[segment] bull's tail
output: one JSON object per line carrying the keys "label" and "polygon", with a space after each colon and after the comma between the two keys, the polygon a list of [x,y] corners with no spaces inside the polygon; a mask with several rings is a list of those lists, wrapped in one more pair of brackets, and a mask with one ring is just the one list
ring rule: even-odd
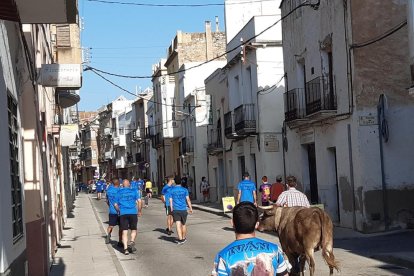
{"label": "bull's tail", "polygon": [[319,213],[319,215],[321,222],[321,238],[322,255],[326,262],[330,268],[330,274],[332,274],[334,269],[339,272],[339,262],[335,260],[335,257],[333,253],[333,225],[331,220],[329,216],[325,212],[321,210]]}

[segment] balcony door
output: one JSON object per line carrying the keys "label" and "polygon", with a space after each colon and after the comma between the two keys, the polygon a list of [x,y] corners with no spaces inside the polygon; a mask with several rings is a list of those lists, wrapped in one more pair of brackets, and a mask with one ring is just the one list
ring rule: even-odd
{"label": "balcony door", "polygon": [[319,203],[318,188],[317,178],[316,161],[316,156],[315,145],[316,144],[312,143],[307,145],[308,161],[309,176],[310,184],[310,198],[311,204],[315,204]]}

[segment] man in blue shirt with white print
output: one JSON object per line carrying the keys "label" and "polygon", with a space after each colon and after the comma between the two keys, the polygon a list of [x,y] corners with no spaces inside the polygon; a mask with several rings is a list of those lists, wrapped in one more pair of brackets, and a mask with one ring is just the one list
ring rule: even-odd
{"label": "man in blue shirt with white print", "polygon": [[[135,244],[135,239],[137,234],[137,230],[138,216],[140,217],[142,214],[142,207],[141,198],[140,194],[136,192],[136,190],[131,188],[129,180],[123,180],[123,188],[119,190],[117,198],[117,203],[113,205],[119,211],[120,217],[120,228],[122,231],[122,240],[124,248],[124,254],[127,255],[132,252],[136,251]],[[128,230],[131,230],[131,238],[128,244]]]}
{"label": "man in blue shirt with white print", "polygon": [[172,212],[173,220],[176,224],[177,233],[178,237],[177,243],[182,244],[186,242],[187,229],[186,225],[187,215],[187,203],[189,208],[189,213],[192,214],[192,207],[189,195],[188,189],[181,186],[181,184],[177,184],[177,185],[169,190],[169,198],[171,210]]}
{"label": "man in blue shirt with white print", "polygon": [[[119,225],[119,217],[118,212],[115,208],[114,204],[116,203],[118,195],[118,191],[120,190],[119,186],[119,182],[118,179],[114,178],[113,180],[113,184],[108,187],[107,189],[107,193],[106,197],[107,199],[107,203],[109,207],[109,220],[106,239],[106,243],[109,244],[110,242],[111,235],[113,228],[117,225]],[[122,232],[123,231],[119,230],[119,239],[118,245],[119,247],[122,243]]]}
{"label": "man in blue shirt with white print", "polygon": [[256,185],[254,182],[250,181],[250,177],[248,172],[245,172],[243,176],[245,178],[238,185],[238,193],[237,204],[243,202],[247,201],[253,203],[256,207],[257,205]]}
{"label": "man in blue shirt with white print", "polygon": [[167,182],[164,186],[161,193],[162,195],[162,201],[164,202],[166,211],[167,219],[167,226],[166,231],[169,236],[170,234],[171,236],[172,232],[173,219],[170,205],[170,199],[169,201],[170,195],[170,190],[173,189],[174,178],[173,177],[169,177],[167,178]]}
{"label": "man in blue shirt with white print", "polygon": [[216,255],[212,275],[216,276],[247,275],[266,275],[283,276],[288,275],[287,264],[284,259],[282,250],[275,244],[256,238],[255,234],[255,230],[258,225],[258,212],[256,207],[253,203],[245,201],[235,206],[233,210],[233,214],[232,223],[235,231],[236,239]]}

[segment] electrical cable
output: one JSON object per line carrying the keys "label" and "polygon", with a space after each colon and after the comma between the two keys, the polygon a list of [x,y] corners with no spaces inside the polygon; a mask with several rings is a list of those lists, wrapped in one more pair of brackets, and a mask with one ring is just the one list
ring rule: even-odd
{"label": "electrical cable", "polygon": [[406,25],[407,25],[407,19],[396,26],[387,31],[383,34],[377,37],[362,43],[353,44],[349,47],[352,49],[358,48],[362,48],[370,45],[380,41],[390,36],[401,29]]}
{"label": "electrical cable", "polygon": [[[236,50],[239,50],[241,46],[243,46],[247,44],[256,38],[275,26],[293,13],[300,8],[307,6],[313,7],[315,5],[308,2],[310,1],[306,1],[295,8],[265,29],[257,34],[231,49],[211,59],[196,65],[190,67],[185,69],[181,69],[174,72],[167,73],[166,75],[175,75],[193,69],[198,68],[215,60],[219,59]],[[84,71],[93,70],[100,73],[117,77],[123,78],[142,79],[146,79],[153,78],[153,76],[137,76],[125,75],[113,73],[89,66],[85,66]]]}
{"label": "electrical cable", "polygon": [[[135,96],[133,97],[138,97],[144,100],[145,101],[165,106],[176,107],[186,107],[188,106],[180,105],[175,105],[167,104],[144,98],[143,96],[137,95],[124,88],[110,80],[101,74],[95,71],[97,70],[94,69],[90,69],[90,71],[91,71],[107,82],[121,90],[129,94]],[[194,107],[199,107],[197,106],[191,106]]]}
{"label": "electrical cable", "polygon": [[[131,2],[114,1],[102,0],[88,0],[86,1],[107,4],[126,5],[150,7],[204,7],[219,6],[223,6],[226,4],[222,3],[212,3],[190,4],[156,4]],[[233,3],[229,3],[226,5],[237,5],[249,3],[256,3],[274,1],[272,0],[253,0],[249,1],[244,1]]]}
{"label": "electrical cable", "polygon": [[[269,87],[265,88],[262,89],[257,92],[260,95],[264,95],[272,93],[274,91],[273,88],[277,87],[282,81],[285,77],[285,74],[284,74],[279,81],[275,84]],[[262,93],[264,92],[266,92],[266,93]],[[270,91],[268,92],[265,91]]]}

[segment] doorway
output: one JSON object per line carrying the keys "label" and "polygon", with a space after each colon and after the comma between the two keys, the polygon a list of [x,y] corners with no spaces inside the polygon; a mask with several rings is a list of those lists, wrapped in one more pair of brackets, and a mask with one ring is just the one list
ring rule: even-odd
{"label": "doorway", "polygon": [[333,202],[332,207],[332,211],[333,213],[331,215],[333,222],[339,223],[340,221],[340,216],[339,195],[339,186],[338,182],[337,163],[336,148],[334,147],[330,147],[332,148],[328,148],[328,165],[330,166],[329,185],[333,187],[330,189],[334,192],[330,193],[335,195],[331,197]]}
{"label": "doorway", "polygon": [[311,204],[318,204],[319,202],[318,188],[317,179],[316,160],[316,157],[315,144],[313,143],[309,144],[307,144],[308,162],[309,171],[310,189],[310,194]]}

